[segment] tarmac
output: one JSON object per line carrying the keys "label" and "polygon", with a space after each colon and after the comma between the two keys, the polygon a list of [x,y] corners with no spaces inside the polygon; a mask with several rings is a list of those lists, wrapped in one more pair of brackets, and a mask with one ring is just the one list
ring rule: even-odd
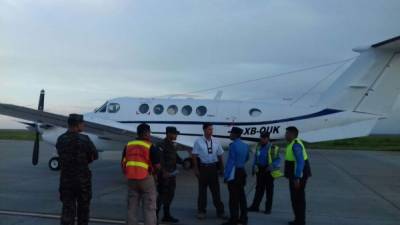
{"label": "tarmac", "polygon": [[[309,150],[313,175],[308,184],[307,191],[307,225],[400,225],[400,152],[333,150]],[[59,173],[49,170],[47,164],[49,159],[54,153],[54,147],[41,142],[40,160],[38,166],[32,166],[31,159],[33,142],[24,141],[0,141],[0,225],[21,224],[25,225],[38,224],[42,225],[59,224],[61,205],[58,199],[58,185]],[[126,185],[119,166],[120,152],[103,152],[100,159],[91,166],[93,174],[93,196],[91,208],[91,224],[123,224],[126,216]],[[186,171],[180,168],[177,187],[176,196],[172,206],[173,215],[181,220],[179,224],[196,225],[204,225],[221,224],[223,221],[217,219],[211,200],[209,198],[207,218],[203,220],[196,219],[197,183],[195,178],[190,171]],[[283,177],[275,182],[275,194],[272,214],[254,213],[249,213],[249,225],[284,225],[293,218],[290,203],[287,181]],[[254,177],[249,176],[246,188],[248,204],[252,201],[254,193]],[[226,185],[221,182],[222,197],[228,214],[228,194]]]}

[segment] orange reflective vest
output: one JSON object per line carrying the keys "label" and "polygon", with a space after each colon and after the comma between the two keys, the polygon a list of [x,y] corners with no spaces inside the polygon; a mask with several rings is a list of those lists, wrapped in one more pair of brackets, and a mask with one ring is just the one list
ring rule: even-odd
{"label": "orange reflective vest", "polygon": [[122,168],[123,166],[125,176],[129,179],[133,179],[140,180],[146,178],[150,173],[152,168],[151,167],[150,154],[151,142],[143,140],[136,140],[128,143],[126,149],[125,155],[122,161]]}

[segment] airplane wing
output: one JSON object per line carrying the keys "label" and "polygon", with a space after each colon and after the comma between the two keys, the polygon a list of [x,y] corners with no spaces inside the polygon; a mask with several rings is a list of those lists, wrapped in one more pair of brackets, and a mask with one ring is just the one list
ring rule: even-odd
{"label": "airplane wing", "polygon": [[[133,139],[137,136],[136,132],[132,130],[132,127],[125,124],[119,123],[111,120],[101,119],[102,118],[84,116],[85,126],[85,133],[90,133],[98,136],[103,139],[123,142],[127,142]],[[9,104],[4,104],[0,103],[0,115],[4,115],[29,121],[32,121],[52,126],[67,128],[67,116],[46,112],[33,109],[26,107]],[[191,149],[191,146],[184,143],[177,143],[177,149],[181,151],[186,151]],[[162,138],[158,137],[152,136],[152,141],[155,143],[162,141]]]}
{"label": "airplane wing", "polygon": [[[20,106],[8,104],[4,104],[0,103],[0,114],[21,119],[45,124],[53,126],[67,128],[67,116],[46,112]],[[85,133],[89,133],[94,134],[101,137],[118,141],[127,141],[131,140],[136,137],[136,132],[130,130],[123,124],[118,123],[114,121],[88,117],[85,117]]]}

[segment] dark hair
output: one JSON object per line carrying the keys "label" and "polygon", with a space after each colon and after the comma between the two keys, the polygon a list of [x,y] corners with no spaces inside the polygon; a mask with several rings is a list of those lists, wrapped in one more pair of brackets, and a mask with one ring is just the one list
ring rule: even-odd
{"label": "dark hair", "polygon": [[295,135],[297,137],[299,133],[299,130],[294,126],[290,126],[286,128],[286,131],[291,133]]}
{"label": "dark hair", "polygon": [[143,137],[143,136],[146,132],[150,132],[150,127],[149,125],[145,123],[141,123],[141,124],[137,126],[137,134],[139,137]]}
{"label": "dark hair", "polygon": [[270,132],[265,131],[261,133],[260,136],[262,138],[270,138]]}
{"label": "dark hair", "polygon": [[205,123],[204,122],[202,128],[203,126],[203,130],[211,126],[213,126],[213,124],[208,122]]}

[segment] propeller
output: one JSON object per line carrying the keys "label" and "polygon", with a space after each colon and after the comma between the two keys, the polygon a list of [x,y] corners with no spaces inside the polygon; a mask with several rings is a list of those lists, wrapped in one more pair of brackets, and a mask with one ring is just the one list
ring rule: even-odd
{"label": "propeller", "polygon": [[[38,165],[39,153],[40,144],[39,146],[40,138],[39,126],[38,122],[36,122],[35,127],[35,139],[33,148],[32,163],[34,165]],[[43,111],[44,109],[44,103],[45,91],[43,90],[41,90],[39,100],[38,109],[39,111]]]}

